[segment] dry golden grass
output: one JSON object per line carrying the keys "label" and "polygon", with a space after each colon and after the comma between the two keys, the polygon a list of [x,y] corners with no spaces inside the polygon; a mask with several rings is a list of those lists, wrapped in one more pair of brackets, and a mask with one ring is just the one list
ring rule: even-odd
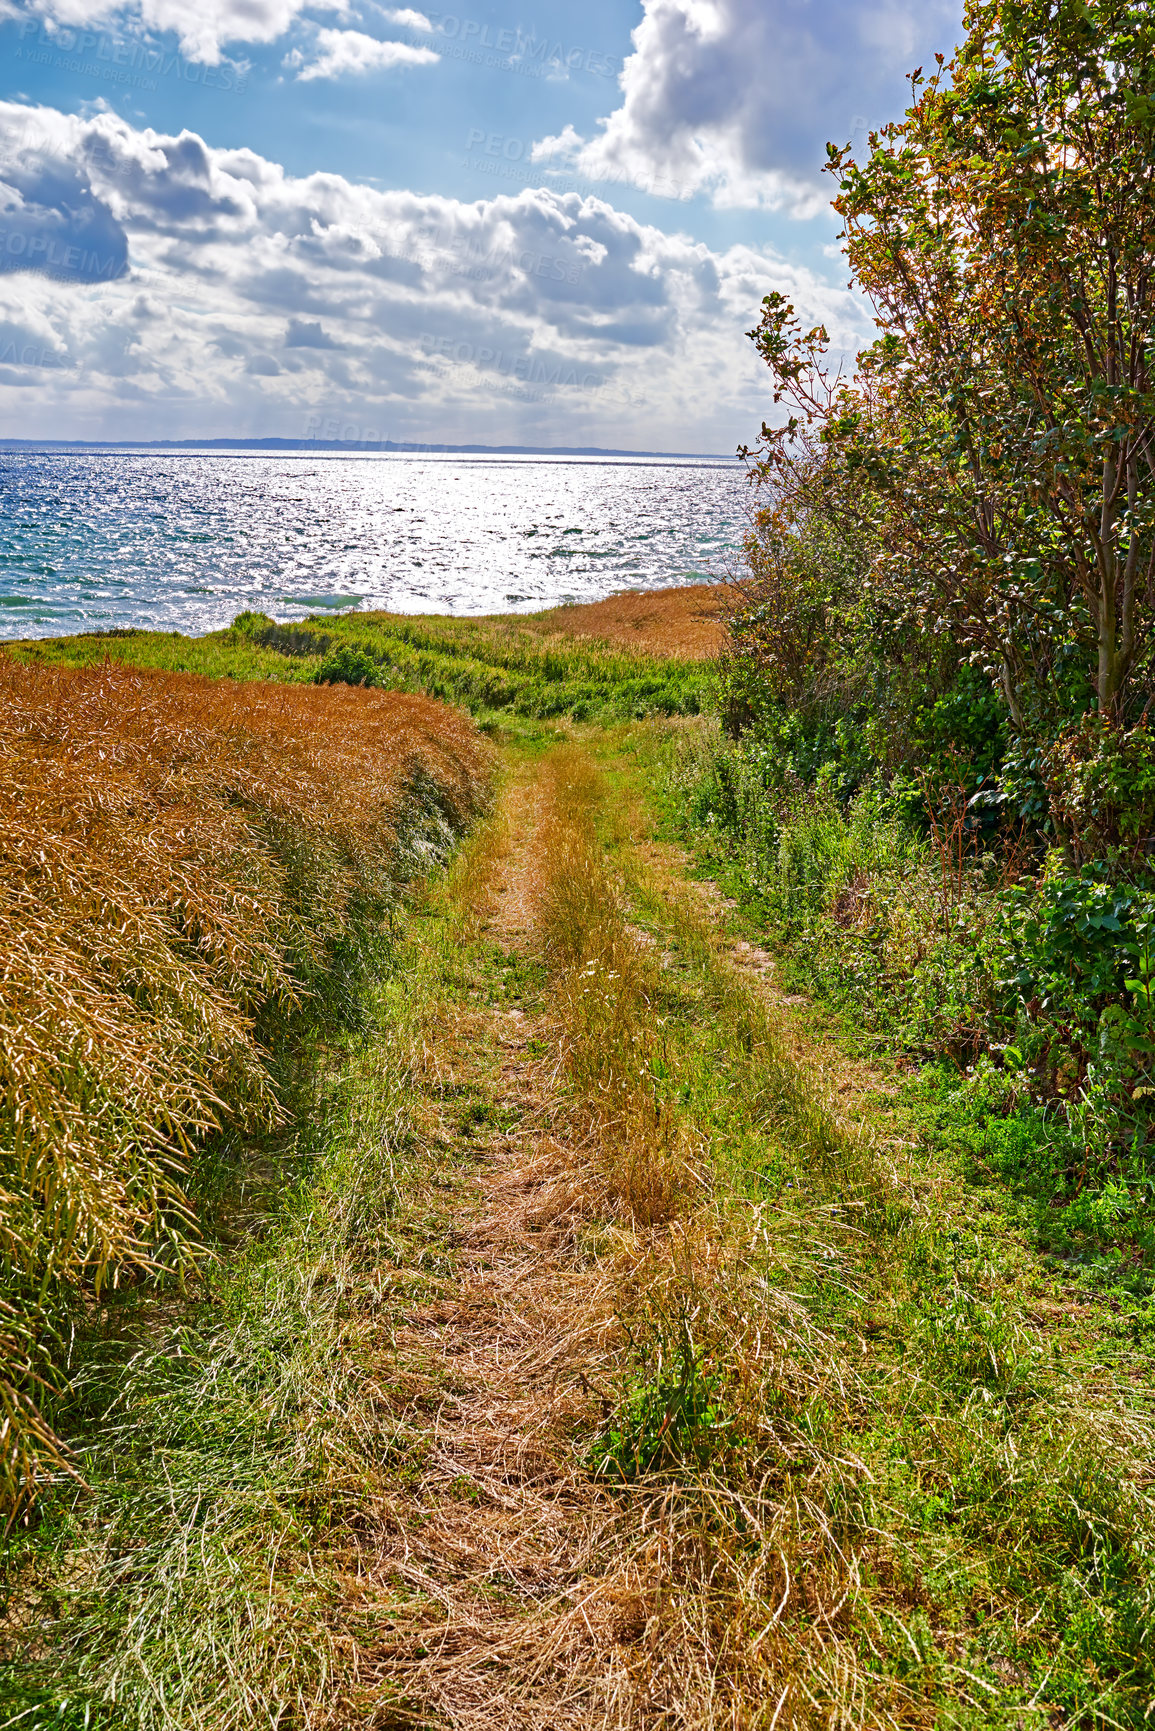
{"label": "dry golden grass", "polygon": [[[838,1254],[826,1242],[771,1241],[760,1212],[717,1191],[710,1153],[691,1120],[667,1099],[660,955],[627,917],[625,887],[609,868],[596,823],[606,790],[589,759],[575,747],[550,754],[516,894],[537,908],[529,939],[544,949],[550,982],[539,1122],[550,1113],[534,1159],[506,1170],[492,1187],[481,1233],[485,1287],[451,1321],[483,1369],[476,1392],[491,1399],[501,1381],[500,1423],[486,1426],[481,1398],[463,1406],[458,1461],[492,1428],[507,1516],[482,1503],[454,1511],[460,1551],[475,1560],[447,1615],[430,1617],[429,1656],[408,1686],[463,1731],[490,1724],[600,1728],[669,1724],[696,1731],[896,1722],[867,1692],[844,1613],[860,1587],[857,1559],[841,1552],[825,1506],[830,1464],[812,1431],[814,1408],[840,1409],[855,1397],[855,1377],[795,1295],[811,1264]],[[526,1602],[479,1615],[480,1559],[523,1582]],[[688,951],[706,944],[690,903],[679,912],[679,940]],[[570,1089],[548,1106],[560,1061]],[[497,1355],[488,1334],[497,1313],[506,1337]],[[428,1569],[445,1533],[435,1512]],[[721,1407],[717,1418],[696,1412],[695,1401]],[[622,1408],[622,1388],[644,1385]]]}
{"label": "dry golden grass", "polygon": [[[372,1544],[357,1568],[359,1609],[390,1593],[387,1631],[358,1655],[357,1722],[419,1724],[434,1720],[467,1731],[496,1726],[607,1731],[660,1722],[705,1729],[770,1723],[758,1693],[782,1668],[765,1624],[783,1595],[776,1548],[763,1590],[734,1612],[746,1585],[724,1576],[735,1560],[706,1534],[734,1527],[732,1499],[722,1485],[625,1484],[589,1471],[588,1444],[613,1407],[623,1372],[622,1315],[640,1325],[726,1275],[729,1301],[721,1327],[733,1328],[751,1375],[769,1366],[805,1402],[815,1381],[812,1350],[797,1368],[790,1358],[803,1321],[785,1307],[753,1319],[740,1267],[724,1267],[701,1206],[709,1198],[669,1117],[655,1108],[647,1005],[653,991],[653,958],[627,923],[592,826],[604,789],[580,751],[553,752],[539,778],[507,791],[505,824],[491,827],[487,852],[470,856],[457,887],[485,919],[462,907],[458,926],[525,953],[546,952],[550,987],[533,1015],[447,1005],[442,1023],[422,1045],[427,1088],[453,1103],[479,1082],[515,1124],[487,1137],[475,1211],[457,1215],[455,1276],[436,1303],[412,1308],[390,1340],[391,1405],[416,1463],[411,1480],[382,1497]],[[732,1647],[755,1646],[748,1664]]]}
{"label": "dry golden grass", "polygon": [[83,670],[24,667],[5,660],[0,665],[0,1281],[0,1506],[29,1496],[47,1439],[32,1393],[71,1295],[187,1252],[192,1223],[182,1186],[197,1140],[226,1122],[248,1130],[273,1123],[279,1111],[254,1023],[263,1010],[296,1002],[358,913],[476,810],[487,771],[487,750],[466,718],[424,698],[352,689],[216,682],[194,676],[143,674],[112,666]]}
{"label": "dry golden grass", "polygon": [[[573,747],[553,757],[553,810],[544,828],[539,929],[550,963],[563,1061],[576,1095],[570,1112],[587,1129],[581,1150],[595,1180],[587,1212],[611,1220],[596,1282],[585,1276],[584,1382],[599,1392],[639,1377],[648,1387],[633,1415],[616,1414],[603,1396],[603,1442],[586,1457],[586,1469],[603,1451],[602,1496],[617,1482],[617,1520],[603,1511],[596,1571],[585,1580],[586,1655],[571,1658],[584,1677],[601,1673],[604,1691],[580,1724],[673,1724],[693,1731],[888,1722],[865,1707],[858,1668],[837,1621],[858,1585],[855,1565],[841,1555],[819,1501],[790,1494],[794,1478],[817,1480],[827,1466],[808,1431],[813,1403],[846,1401],[848,1374],[794,1295],[803,1266],[829,1247],[770,1243],[758,1210],[730,1209],[694,1124],[665,1097],[666,1051],[660,957],[626,917],[626,888],[610,873],[594,820],[606,791],[588,758]],[[679,940],[689,953],[707,942],[689,903],[680,909]],[[702,1460],[679,1431],[681,1402],[709,1448]],[[695,1396],[723,1408],[721,1423],[695,1415]]]}
{"label": "dry golden grass", "polygon": [[653,960],[627,921],[622,899],[607,874],[592,815],[601,790],[591,761],[576,747],[553,757],[554,808],[541,837],[547,865],[539,906],[539,928],[556,980],[556,1004],[569,1074],[591,1114],[590,1132],[613,1205],[625,1208],[634,1225],[650,1226],[671,1218],[685,1195],[695,1189],[696,1152],[675,1117],[657,1098],[651,1066],[656,1052],[648,1013],[653,991]]}
{"label": "dry golden grass", "polygon": [[505,1011],[477,990],[498,958],[537,949],[536,915],[552,860],[553,777],[507,787],[503,811],[473,839],[450,872],[434,938],[443,959],[472,990],[427,1001],[413,1075],[413,1098],[424,1101],[434,1142],[453,1146],[455,1112],[480,1090],[496,1110],[474,1142],[477,1182],[464,1182],[441,1232],[454,1247],[453,1273],[432,1302],[408,1304],[384,1351],[384,1396],[409,1469],[383,1481],[361,1552],[347,1563],[364,1629],[379,1631],[360,1649],[341,1724],[443,1724],[465,1731],[513,1724],[528,1731],[628,1724],[634,1691],[625,1649],[646,1621],[631,1556],[619,1554],[620,1508],[574,1459],[572,1433],[589,1426],[596,1402],[573,1368],[601,1361],[606,1333],[615,1331],[608,1272],[579,1254],[589,1221],[606,1213],[606,1192],[584,1133],[557,1096],[553,1010]]}
{"label": "dry golden grass", "polygon": [[663,656],[705,661],[722,649],[725,633],[722,612],[727,592],[725,585],[704,583],[647,592],[625,591],[594,603],[560,607],[520,622],[525,628],[542,634],[599,640]]}

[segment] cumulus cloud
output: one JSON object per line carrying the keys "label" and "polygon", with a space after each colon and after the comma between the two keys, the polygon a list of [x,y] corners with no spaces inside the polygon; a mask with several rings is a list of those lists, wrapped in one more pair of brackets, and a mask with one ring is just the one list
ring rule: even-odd
{"label": "cumulus cloud", "polygon": [[428,65],[436,63],[440,57],[434,50],[398,42],[378,39],[358,31],[325,28],[318,31],[313,58],[300,49],[294,49],[286,56],[285,65],[295,70],[298,80],[303,81],[368,73],[401,65]]}
{"label": "cumulus cloud", "polygon": [[61,156],[58,140],[49,129],[35,125],[29,111],[9,107],[0,117],[0,155],[7,165],[0,187],[0,274],[34,271],[74,282],[113,281],[127,271],[127,235],[111,207],[95,192],[89,164]]}
{"label": "cumulus cloud", "polygon": [[[826,321],[836,346],[852,350],[868,334],[862,307],[853,297],[760,247],[736,246],[720,251],[639,222],[601,199],[537,188],[474,202],[371,188],[325,172],[298,178],[249,149],[216,149],[189,131],[173,136],[136,128],[109,112],[85,118],[0,102],[0,205],[11,213],[4,241],[23,268],[0,272],[0,318],[14,331],[32,331],[43,354],[68,356],[67,367],[39,366],[36,392],[0,382],[0,408],[22,402],[21,424],[38,436],[213,436],[224,431],[302,437],[319,420],[377,430],[377,437],[727,449],[756,429],[768,407],[765,376],[744,334],[755,321],[761,296],[774,287],[792,295],[808,323]],[[58,250],[99,233],[120,246],[124,273],[95,280],[50,273],[42,248],[29,257],[29,212],[48,225]]]}
{"label": "cumulus cloud", "polygon": [[707,193],[720,205],[785,207],[800,218],[815,214],[829,198],[819,178],[828,140],[840,143],[863,137],[867,129],[901,113],[907,96],[905,76],[936,50],[948,52],[958,36],[961,0],[825,0],[819,7],[792,0],[643,0],[644,14],[621,74],[622,103],[588,140],[568,129],[537,144],[536,159],[561,158],[594,178],[625,177],[669,197]]}

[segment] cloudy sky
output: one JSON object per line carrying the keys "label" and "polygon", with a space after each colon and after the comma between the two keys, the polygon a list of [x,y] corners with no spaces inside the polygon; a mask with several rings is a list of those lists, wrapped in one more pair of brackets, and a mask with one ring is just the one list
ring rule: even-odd
{"label": "cloudy sky", "polygon": [[769,411],[765,377],[746,337],[764,293],[779,288],[849,352],[868,334],[868,311],[848,291],[822,166],[826,139],[862,141],[869,127],[902,111],[906,73],[957,39],[958,0],[501,0],[452,13],[350,0],[0,0],[0,437],[109,439],[265,437],[583,445],[732,453]]}

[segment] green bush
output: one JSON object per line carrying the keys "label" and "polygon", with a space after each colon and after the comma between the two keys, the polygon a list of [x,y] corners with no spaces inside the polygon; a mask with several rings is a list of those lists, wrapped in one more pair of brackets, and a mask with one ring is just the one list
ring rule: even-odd
{"label": "green bush", "polygon": [[314,682],[318,684],[334,684],[341,683],[361,687],[371,687],[382,685],[381,671],[377,662],[362,649],[343,644],[323,659],[314,676]]}
{"label": "green bush", "polygon": [[245,639],[250,639],[266,629],[274,626],[274,622],[268,615],[258,611],[246,610],[234,617],[230,630],[232,635]]}

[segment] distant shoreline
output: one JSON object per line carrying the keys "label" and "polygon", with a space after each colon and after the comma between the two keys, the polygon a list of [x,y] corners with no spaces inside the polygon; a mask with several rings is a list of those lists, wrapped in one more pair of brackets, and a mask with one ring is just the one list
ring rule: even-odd
{"label": "distant shoreline", "polygon": [[56,453],[74,451],[143,452],[179,454],[200,451],[217,453],[328,454],[383,454],[575,457],[614,459],[656,459],[719,463],[738,463],[736,455],[582,447],[550,447],[468,444],[461,445],[383,441],[298,440],[277,438],[244,440],[234,439],[108,441],[0,438],[0,451]]}

